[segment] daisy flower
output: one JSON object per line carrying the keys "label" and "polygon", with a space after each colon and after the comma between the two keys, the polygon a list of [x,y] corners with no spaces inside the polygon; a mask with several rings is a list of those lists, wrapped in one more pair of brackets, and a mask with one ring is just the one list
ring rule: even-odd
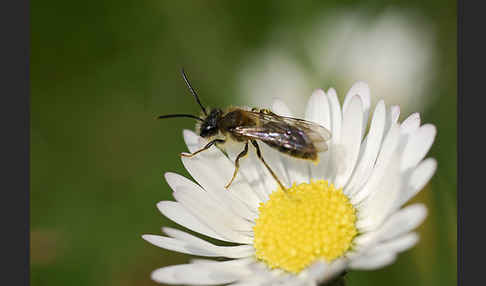
{"label": "daisy flower", "polygon": [[[151,272],[152,280],[167,284],[206,285],[315,285],[327,283],[349,269],[376,269],[391,264],[399,254],[418,243],[418,235],[413,231],[426,218],[426,207],[419,203],[403,207],[406,202],[420,191],[436,171],[436,160],[424,158],[435,138],[436,130],[432,124],[420,125],[420,116],[416,112],[399,124],[399,106],[387,108],[382,100],[376,104],[368,127],[370,104],[370,91],[366,83],[358,82],[351,87],[341,107],[335,90],[316,90],[309,99],[305,113],[305,119],[320,124],[331,131],[332,137],[328,143],[328,151],[321,153],[319,164],[293,158],[260,143],[264,158],[288,189],[284,192],[252,151],[241,162],[240,172],[228,191],[224,187],[233,175],[235,158],[242,149],[241,145],[224,145],[226,152],[214,147],[191,158],[182,157],[183,164],[196,182],[174,173],[166,173],[165,178],[172,189],[176,201],[162,201],[157,204],[158,209],[168,218],[191,231],[226,243],[220,246],[184,231],[167,227],[161,228],[167,236],[143,235],[144,239],[161,248],[201,257],[218,257],[218,260],[196,258],[189,263],[164,267]],[[193,132],[185,129],[184,138],[190,152],[195,152],[207,142]],[[286,105],[277,99],[272,106],[272,111],[283,116],[293,116]]]}

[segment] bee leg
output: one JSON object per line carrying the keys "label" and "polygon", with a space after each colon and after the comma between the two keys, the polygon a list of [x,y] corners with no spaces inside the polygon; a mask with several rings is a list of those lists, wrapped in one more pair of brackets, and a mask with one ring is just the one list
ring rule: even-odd
{"label": "bee leg", "polygon": [[225,140],[219,139],[215,139],[206,144],[204,147],[199,150],[195,152],[190,154],[183,153],[179,154],[183,157],[192,157],[199,153],[208,149],[213,145],[217,143],[221,143],[221,144],[225,142]]}
{"label": "bee leg", "polygon": [[247,155],[248,149],[248,142],[246,142],[245,146],[243,151],[239,153],[235,161],[235,168],[234,173],[231,180],[230,181],[225,187],[227,189],[228,189],[236,177],[237,174],[239,169],[239,160]]}
{"label": "bee leg", "polygon": [[257,155],[258,157],[262,162],[275,180],[276,180],[280,187],[283,191],[286,191],[286,189],[284,186],[273,171],[263,158],[258,144],[255,140],[251,140],[251,142],[254,146],[256,149]]}
{"label": "bee leg", "polygon": [[261,109],[253,107],[251,111],[253,112],[257,112],[262,114],[266,114],[269,115],[273,113],[268,109],[265,108]]}

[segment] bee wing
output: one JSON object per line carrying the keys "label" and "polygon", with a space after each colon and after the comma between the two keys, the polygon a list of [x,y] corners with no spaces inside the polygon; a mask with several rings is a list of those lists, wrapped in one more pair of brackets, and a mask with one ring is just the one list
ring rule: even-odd
{"label": "bee wing", "polygon": [[323,152],[329,150],[326,142],[330,140],[332,136],[331,132],[326,128],[314,122],[308,121],[303,119],[299,119],[290,117],[280,116],[274,113],[264,114],[264,120],[272,120],[282,121],[291,126],[293,126],[303,131],[310,139],[313,142],[317,152]]}
{"label": "bee wing", "polygon": [[232,132],[250,138],[259,140],[273,147],[283,147],[286,149],[299,151],[304,152],[308,152],[312,151],[313,146],[306,138],[304,134],[300,134],[296,132],[286,133],[287,129],[283,129],[279,130],[279,127],[272,124],[273,126],[254,127],[248,126],[239,126],[233,129]]}
{"label": "bee wing", "polygon": [[332,136],[330,131],[326,128],[316,123],[301,119],[294,118],[288,117],[279,117],[282,118],[287,124],[297,126],[298,128],[306,130],[307,134],[312,137],[316,137],[312,140],[327,142],[326,141],[330,140]]}
{"label": "bee wing", "polygon": [[322,152],[327,151],[328,147],[326,143],[331,137],[331,132],[319,124],[304,120],[281,116],[271,113],[248,112],[247,116],[251,117],[258,122],[258,126],[238,126],[232,132],[248,137],[260,140],[268,144],[276,146],[282,146],[288,149],[297,150],[306,152],[314,149],[318,152]]}

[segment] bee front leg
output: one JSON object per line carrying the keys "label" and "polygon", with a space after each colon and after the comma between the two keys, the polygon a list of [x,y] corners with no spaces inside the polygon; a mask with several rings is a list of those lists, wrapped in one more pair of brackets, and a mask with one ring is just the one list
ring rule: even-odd
{"label": "bee front leg", "polygon": [[252,143],[255,148],[256,148],[257,156],[262,162],[267,169],[275,180],[276,180],[278,184],[283,191],[286,191],[286,189],[284,186],[273,171],[268,164],[264,160],[262,155],[258,144],[255,140],[251,140]]}
{"label": "bee front leg", "polygon": [[214,139],[205,145],[204,147],[197,151],[193,153],[189,154],[185,153],[180,153],[181,157],[192,157],[199,153],[208,149],[213,145],[219,143],[225,143],[225,140],[221,139]]}
{"label": "bee front leg", "polygon": [[236,177],[237,174],[239,169],[239,160],[247,155],[248,149],[248,142],[246,142],[245,145],[244,150],[238,154],[238,155],[235,161],[235,168],[234,173],[231,180],[230,181],[225,187],[227,189],[228,189]]}

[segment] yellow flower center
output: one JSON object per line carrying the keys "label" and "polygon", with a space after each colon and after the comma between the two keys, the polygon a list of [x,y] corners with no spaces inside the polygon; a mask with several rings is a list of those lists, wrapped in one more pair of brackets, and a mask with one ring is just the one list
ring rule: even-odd
{"label": "yellow flower center", "polygon": [[343,193],[341,189],[336,189],[325,180],[319,180],[308,183],[295,184],[285,192],[279,189],[271,194],[268,201],[259,206],[259,216],[254,227],[254,246],[257,258],[263,261],[271,268],[280,268],[289,272],[297,273],[318,259],[323,259],[329,262],[339,257],[349,249],[353,239],[358,234],[355,226],[356,218],[356,212],[349,200]]}

